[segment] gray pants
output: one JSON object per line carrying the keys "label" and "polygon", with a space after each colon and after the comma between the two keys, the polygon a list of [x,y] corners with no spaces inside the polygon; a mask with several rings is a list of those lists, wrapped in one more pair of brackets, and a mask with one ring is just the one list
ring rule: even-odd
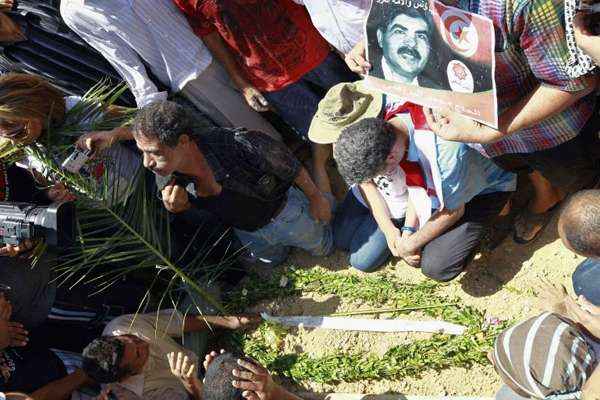
{"label": "gray pants", "polygon": [[261,115],[249,107],[242,95],[236,90],[227,73],[216,60],[197,78],[191,81],[180,92],[201,111],[211,117],[216,124],[226,127],[242,127],[263,132],[276,139],[281,140],[281,136],[270,123],[265,120]]}

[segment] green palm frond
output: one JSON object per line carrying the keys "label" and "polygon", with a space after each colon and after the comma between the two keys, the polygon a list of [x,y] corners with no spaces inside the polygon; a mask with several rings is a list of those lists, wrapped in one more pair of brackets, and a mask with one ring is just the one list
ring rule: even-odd
{"label": "green palm frond", "polygon": [[[161,203],[153,195],[146,182],[143,167],[138,171],[134,184],[126,183],[116,176],[121,169],[109,160],[104,160],[104,172],[100,180],[94,177],[71,173],[61,168],[61,163],[72,150],[74,140],[82,134],[91,131],[110,130],[130,123],[135,110],[120,108],[115,112],[114,103],[126,88],[122,85],[113,89],[105,82],[101,82],[94,87],[73,107],[67,112],[64,123],[59,127],[48,126],[41,144],[36,144],[3,148],[0,143],[0,156],[15,157],[25,154],[34,158],[43,165],[51,179],[66,184],[77,196],[77,245],[66,251],[56,269],[58,282],[72,286],[83,283],[95,285],[97,291],[106,290],[125,276],[134,273],[143,273],[152,277],[148,286],[148,292],[158,292],[161,297],[160,302],[167,300],[173,304],[178,304],[176,298],[182,289],[193,292],[220,311],[224,310],[221,304],[203,288],[232,263],[230,258],[221,260],[211,266],[206,259],[216,243],[224,238],[209,238],[198,250],[198,245],[192,246],[193,237],[182,253],[177,255],[172,247],[173,237],[170,227],[168,214]],[[203,271],[204,286],[194,279],[199,270]],[[196,254],[189,254],[193,247]]]}
{"label": "green palm frond", "polygon": [[168,214],[161,203],[152,198],[141,168],[136,179],[136,185],[130,189],[124,202],[112,204],[108,201],[98,202],[85,199],[80,200],[78,206],[78,224],[79,234],[78,245],[66,253],[57,269],[59,282],[75,284],[83,282],[96,284],[100,290],[105,290],[124,276],[133,272],[150,271],[163,283],[163,297],[170,297],[173,292],[180,290],[179,282],[219,310],[223,310],[221,304],[193,279],[199,269],[205,270],[205,280],[213,280],[216,275],[230,264],[231,259],[222,260],[215,265],[207,265],[206,258],[211,246],[204,246],[187,264],[181,264],[185,254],[190,248],[189,244],[183,254],[175,254],[171,245],[173,241]]}

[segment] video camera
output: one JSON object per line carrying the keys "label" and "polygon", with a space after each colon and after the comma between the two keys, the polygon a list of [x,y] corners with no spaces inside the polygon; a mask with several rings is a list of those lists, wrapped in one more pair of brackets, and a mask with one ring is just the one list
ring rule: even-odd
{"label": "video camera", "polygon": [[18,245],[27,239],[33,240],[42,239],[51,247],[66,247],[74,243],[75,233],[75,208],[74,203],[70,202],[53,203],[48,206],[41,206],[30,203],[22,203],[0,202],[0,244]]}

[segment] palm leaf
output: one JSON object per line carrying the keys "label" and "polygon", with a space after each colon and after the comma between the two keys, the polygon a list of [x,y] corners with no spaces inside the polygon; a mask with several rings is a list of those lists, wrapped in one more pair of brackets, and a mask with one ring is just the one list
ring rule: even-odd
{"label": "palm leaf", "polygon": [[[207,259],[215,243],[207,241],[192,259],[184,264],[184,260],[192,248],[191,241],[184,249],[183,254],[175,254],[172,245],[173,240],[168,214],[160,202],[149,192],[153,189],[147,186],[143,168],[139,170],[132,186],[123,187],[123,181],[110,175],[120,170],[119,166],[107,163],[101,180],[62,170],[61,163],[71,150],[75,138],[88,131],[113,129],[130,122],[134,109],[120,109],[118,113],[111,112],[112,105],[125,89],[124,85],[114,88],[109,87],[105,82],[101,82],[89,91],[66,115],[64,124],[59,127],[48,126],[43,143],[5,148],[0,144],[0,157],[14,157],[25,154],[37,159],[45,168],[50,179],[64,183],[78,196],[77,228],[78,234],[76,245],[66,251],[56,269],[58,283],[73,286],[84,283],[96,285],[97,291],[105,291],[127,274],[146,272],[154,276],[147,290],[159,292],[162,302],[169,297],[171,303],[176,304],[177,293],[181,291],[180,284],[184,284],[187,290],[194,292],[218,310],[224,311],[223,306],[206,291],[194,278],[199,269],[205,271],[204,279],[206,286],[231,264],[233,256],[222,260],[213,265],[208,264]],[[214,241],[224,240],[221,236]]]}

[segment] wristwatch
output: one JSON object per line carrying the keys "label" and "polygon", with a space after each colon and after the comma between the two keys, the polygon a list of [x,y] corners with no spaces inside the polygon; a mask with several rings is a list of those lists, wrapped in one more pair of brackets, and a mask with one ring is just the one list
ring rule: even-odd
{"label": "wristwatch", "polygon": [[409,232],[414,234],[414,233],[418,231],[413,227],[408,226],[404,226],[399,230],[402,232]]}

